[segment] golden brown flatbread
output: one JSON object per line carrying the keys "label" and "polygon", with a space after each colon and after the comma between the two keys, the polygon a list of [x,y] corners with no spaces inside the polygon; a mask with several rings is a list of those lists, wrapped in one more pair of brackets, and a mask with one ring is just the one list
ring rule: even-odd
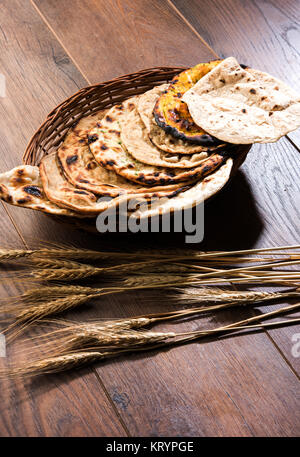
{"label": "golden brown flatbread", "polygon": [[191,143],[175,137],[167,132],[157,125],[153,113],[154,107],[160,95],[162,95],[168,87],[168,83],[163,85],[157,86],[150,90],[139,96],[137,103],[137,110],[146,128],[150,140],[156,147],[169,154],[194,154],[193,160],[196,162],[197,158],[196,154],[202,154],[202,158],[207,157],[207,153],[213,152],[213,148],[210,148],[196,144]]}
{"label": "golden brown flatbread", "polygon": [[[124,103],[124,107],[123,114],[119,120],[121,128],[121,139],[122,143],[131,156],[140,162],[149,165],[172,168],[191,168],[196,166],[203,162],[208,156],[207,152],[189,155],[177,154],[169,154],[161,150],[150,140],[148,131],[141,118],[137,109],[138,98],[133,98]],[[128,107],[132,102],[136,107],[133,109],[128,109]]]}
{"label": "golden brown flatbread", "polygon": [[95,127],[108,110],[105,110],[81,119],[68,133],[63,143],[57,151],[58,158],[67,180],[75,187],[86,190],[100,196],[101,195],[115,197],[126,193],[130,194],[139,193],[151,193],[162,196],[171,194],[178,189],[179,185],[159,186],[146,188],[126,179],[112,171],[98,164],[95,160],[89,148],[88,141],[88,133],[91,128]]}
{"label": "golden brown flatbread", "polygon": [[[90,143],[89,147],[96,161],[102,166],[114,171],[118,174],[132,181],[148,185],[164,185],[187,182],[194,180],[198,180],[212,173],[225,162],[229,155],[235,152],[235,148],[230,148],[213,154],[205,160],[198,166],[187,169],[160,167],[145,164],[137,160],[131,156],[121,141],[121,129],[120,118],[122,118],[124,107],[124,103],[121,105],[114,106],[97,126],[89,132]],[[125,102],[126,109],[136,109],[135,104],[131,102]]]}
{"label": "golden brown flatbread", "polygon": [[59,207],[48,199],[43,189],[38,167],[28,165],[24,165],[15,168],[7,172],[0,174],[0,198],[6,202],[13,205],[40,211],[55,215],[75,217],[80,217],[80,215],[68,209]]}

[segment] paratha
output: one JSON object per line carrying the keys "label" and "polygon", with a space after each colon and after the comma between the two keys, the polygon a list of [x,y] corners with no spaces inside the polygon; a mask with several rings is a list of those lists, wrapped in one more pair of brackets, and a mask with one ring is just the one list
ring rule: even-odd
{"label": "paratha", "polygon": [[160,191],[160,196],[169,195],[178,189],[178,185],[163,186],[159,186],[152,188],[147,188],[127,180],[114,172],[103,167],[96,162],[88,146],[88,131],[100,121],[107,111],[98,111],[97,113],[81,119],[77,124],[70,129],[63,143],[58,149],[57,153],[61,166],[68,181],[77,188],[84,189],[97,195],[101,195],[115,197],[127,193],[131,194],[136,193],[152,192],[156,194]]}
{"label": "paratha", "polygon": [[[138,112],[137,107],[138,99],[134,98],[129,100],[123,104],[124,107],[122,115],[118,118],[121,126],[121,139],[122,143],[131,156],[140,162],[149,165],[172,168],[191,168],[196,166],[203,162],[207,158],[208,154],[204,153],[189,155],[184,155],[168,154],[162,151],[150,141],[148,132]],[[132,103],[136,106],[130,110],[129,107]]]}
{"label": "paratha", "polygon": [[[163,185],[187,182],[193,180],[200,179],[213,172],[221,165],[225,162],[229,155],[235,152],[235,149],[229,148],[213,154],[205,160],[198,166],[185,170],[174,168],[157,167],[143,164],[132,157],[121,142],[121,126],[119,120],[122,115],[124,108],[124,103],[121,105],[117,105],[113,107],[96,127],[89,132],[89,147],[94,156],[96,161],[102,166],[114,171],[118,174],[132,181],[148,185]],[[135,104],[128,102],[128,109],[135,109]]]}
{"label": "paratha", "polygon": [[78,189],[67,181],[59,164],[56,153],[52,153],[42,159],[40,166],[40,173],[45,193],[50,200],[59,206],[71,209],[82,214],[96,215],[108,209],[116,207],[134,197],[141,197],[146,199],[168,195],[170,197],[177,195],[180,191],[188,189],[187,185],[178,188],[171,193],[169,192],[153,193],[127,194],[104,201],[98,203],[95,195],[85,190]]}
{"label": "paratha", "polygon": [[243,69],[235,58],[231,57],[226,59],[205,76],[182,97],[187,104],[194,122],[221,140],[237,144],[242,144],[275,142],[284,135],[300,127],[300,95],[282,82],[266,73],[252,69]]}
{"label": "paratha", "polygon": [[[170,134],[166,133],[162,128],[157,125],[153,113],[154,107],[159,97],[168,88],[168,84],[162,84],[164,85],[157,86],[150,90],[139,96],[137,103],[137,110],[145,126],[151,142],[160,149],[170,154],[190,154],[201,153],[203,158],[207,157],[207,153],[212,151],[212,149],[207,147],[187,142],[181,139],[176,138]],[[194,160],[197,160],[194,155]]]}
{"label": "paratha", "polygon": [[55,215],[63,216],[80,217],[80,215],[68,209],[62,208],[51,202],[47,197],[43,189],[38,166],[23,165],[15,168],[7,172],[0,174],[0,198],[6,202],[13,205],[40,211]]}
{"label": "paratha", "polygon": [[217,146],[221,141],[205,132],[201,127],[197,126],[191,117],[187,105],[181,100],[184,93],[221,62],[220,60],[205,63],[201,63],[189,69],[182,72],[174,77],[165,93],[162,94],[157,101],[154,108],[154,114],[157,125],[173,136],[187,141],[191,141],[200,145],[208,147]]}

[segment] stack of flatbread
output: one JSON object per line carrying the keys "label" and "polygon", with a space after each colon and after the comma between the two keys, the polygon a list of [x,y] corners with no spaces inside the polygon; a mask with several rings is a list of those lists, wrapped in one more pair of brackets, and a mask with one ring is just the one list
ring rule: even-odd
{"label": "stack of flatbread", "polygon": [[254,142],[272,142],[300,126],[300,99],[296,93],[283,83],[263,72],[243,67],[232,57],[224,60],[200,64],[178,75],[168,84],[157,86],[141,95],[135,96],[109,109],[83,118],[70,129],[58,150],[43,158],[39,167],[24,165],[0,175],[0,197],[8,203],[62,216],[79,218],[94,217],[108,209],[119,208],[120,204],[134,200],[157,201],[153,209],[143,206],[143,213],[137,212],[139,216],[150,216],[190,207],[208,198],[220,190],[229,178],[234,161],[246,153]]}

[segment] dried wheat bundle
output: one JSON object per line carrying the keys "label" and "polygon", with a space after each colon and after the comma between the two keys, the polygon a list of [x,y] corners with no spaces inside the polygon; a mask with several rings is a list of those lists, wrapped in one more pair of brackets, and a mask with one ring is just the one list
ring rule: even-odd
{"label": "dried wheat bundle", "polygon": [[[137,290],[144,289],[144,285],[135,284],[130,286],[115,288],[98,288],[74,286],[59,286],[49,287],[42,290],[38,288],[25,292],[16,303],[9,303],[2,306],[2,312],[6,314],[10,313],[16,321],[8,327],[5,331],[9,336],[9,338],[15,338],[19,333],[21,329],[25,329],[29,324],[42,319],[77,307],[87,303],[93,299],[130,290]],[[281,292],[270,292],[248,291],[235,292],[235,291],[201,287],[193,290],[184,288],[180,289],[181,293],[173,294],[170,298],[173,303],[180,303],[184,302],[201,304],[202,306],[192,310],[196,313],[212,311],[227,307],[251,304],[285,298],[295,298],[300,296],[300,290],[293,290]],[[152,288],[157,289],[164,288],[166,284],[160,283],[156,284],[152,283]],[[22,327],[15,332],[16,327]]]}
{"label": "dried wheat bundle", "polygon": [[[0,249],[0,261],[12,260],[16,260],[20,258],[33,257],[48,259],[52,258],[74,260],[101,260],[114,259],[118,260],[121,258],[128,260],[155,258],[164,258],[173,260],[178,259],[199,259],[208,261],[210,260],[220,260],[220,257],[226,257],[222,261],[227,263],[226,256],[229,261],[235,262],[239,260],[242,262],[246,261],[250,262],[254,260],[250,258],[242,258],[247,254],[254,255],[252,254],[276,255],[299,259],[299,252],[279,252],[296,249],[300,249],[300,245],[263,248],[245,250],[227,251],[213,251],[209,252],[186,250],[182,249],[162,250],[151,249],[145,250],[138,250],[134,252],[99,251],[76,247],[68,243],[63,244],[47,243],[43,242],[43,244],[52,244],[49,248],[42,248],[30,250],[22,249]],[[261,260],[268,260],[266,257]],[[259,257],[255,260],[259,261]]]}
{"label": "dried wheat bundle", "polygon": [[91,363],[131,352],[163,348],[172,345],[177,345],[197,340],[204,337],[211,336],[217,336],[224,333],[231,333],[246,329],[263,329],[273,327],[280,325],[290,325],[300,322],[300,318],[298,318],[265,324],[266,323],[252,324],[255,322],[263,320],[300,309],[300,303],[246,319],[224,326],[213,329],[206,329],[197,331],[180,333],[168,332],[169,333],[157,332],[140,332],[129,330],[119,330],[115,332],[105,332],[99,335],[99,340],[95,339],[95,333],[93,334],[92,347],[88,348],[84,351],[79,347],[91,342],[86,339],[86,335],[77,335],[77,340],[75,346],[80,349],[66,354],[63,352],[59,355],[57,354],[50,357],[45,357],[32,360],[21,365],[12,366],[7,369],[0,371],[0,377],[34,376],[34,375],[57,372],[79,367],[84,364]]}

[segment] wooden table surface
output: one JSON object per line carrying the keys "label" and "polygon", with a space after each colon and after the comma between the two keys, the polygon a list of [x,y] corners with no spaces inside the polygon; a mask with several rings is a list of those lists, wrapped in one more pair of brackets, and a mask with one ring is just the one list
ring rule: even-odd
{"label": "wooden table surface", "polygon": [[[6,77],[6,98],[0,98],[0,173],[20,164],[27,142],[52,108],[82,87],[141,69],[156,66],[191,66],[202,61],[233,55],[241,62],[271,72],[299,90],[299,0],[150,0],[0,0],[0,73]],[[300,332],[299,327],[290,326],[211,342],[196,343],[158,353],[133,355],[71,372],[37,379],[31,382],[2,382],[0,389],[0,436],[298,436],[300,431],[299,384],[300,358],[292,355],[293,335]],[[234,249],[299,243],[300,134],[298,130],[274,144],[255,145],[241,170],[223,192],[206,207],[205,238],[199,249]],[[184,246],[183,236],[157,235],[97,237],[66,229],[42,214],[1,204],[1,246],[32,246],[33,240],[68,241],[85,246],[123,248]],[[135,293],[108,298],[76,313],[82,319],[93,316],[116,317],[142,314],[171,308],[166,291],[155,295],[148,293]],[[236,310],[180,324],[159,327],[191,330],[203,325],[216,325],[279,306],[275,304],[252,310]],[[15,295],[20,288],[17,282],[0,283],[1,297]]]}

